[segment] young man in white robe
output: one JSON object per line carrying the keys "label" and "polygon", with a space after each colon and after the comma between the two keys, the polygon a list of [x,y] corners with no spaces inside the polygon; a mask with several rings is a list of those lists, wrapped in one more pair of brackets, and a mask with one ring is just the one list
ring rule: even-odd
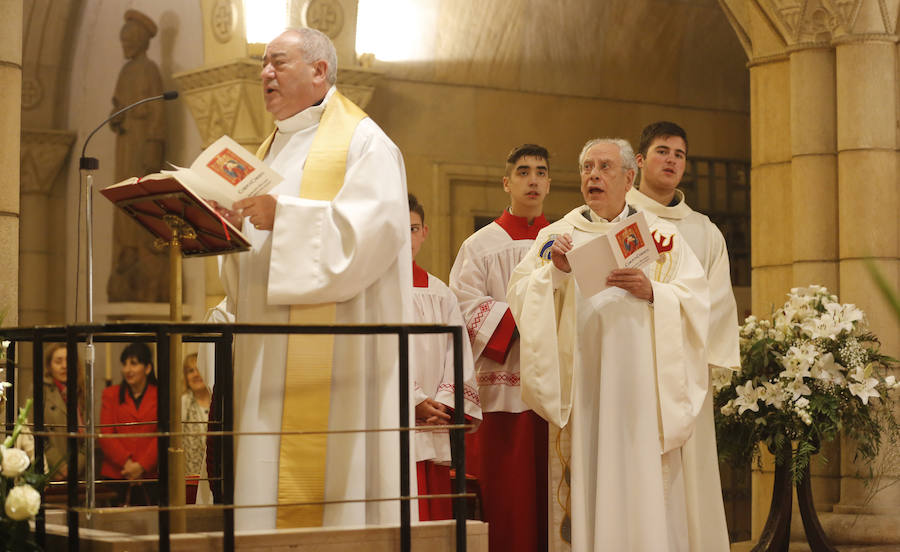
{"label": "young man in white robe", "polygon": [[[703,266],[710,288],[710,322],[707,346],[707,362],[711,372],[718,370],[732,370],[740,365],[737,308],[732,288],[727,247],[721,231],[707,216],[697,212],[687,205],[683,192],[678,188],[684,173],[688,148],[686,131],[677,124],[662,120],[643,128],[636,161],[641,171],[639,188],[630,190],[626,196],[628,203],[658,216],[674,224]],[[702,407],[694,433],[683,448],[686,490],[689,503],[689,531],[692,550],[717,552],[730,550],[718,465],[713,407],[713,391],[711,387]]]}
{"label": "young man in white robe", "polygon": [[636,211],[624,201],[636,173],[631,145],[620,139],[589,140],[580,155],[581,188],[586,203],[541,231],[535,243],[511,276],[507,297],[520,331],[520,366],[523,399],[542,416],[561,427],[571,424],[571,489],[572,549],[581,552],[622,549],[631,552],[680,552],[689,550],[682,447],[690,435],[708,387],[705,348],[709,312],[707,282],[701,266],[673,225],[651,214],[645,214],[661,258],[644,269],[617,269],[608,274],[596,274],[609,288],[591,297],[582,296],[565,255],[574,246],[606,232],[615,224]]}
{"label": "young man in white robe", "polygon": [[[337,62],[334,46],[323,33],[306,28],[286,31],[268,44],[262,64],[261,80],[267,110],[274,115],[277,128],[257,153],[285,179],[271,193],[235,202],[233,211],[221,210],[251,239],[251,251],[224,257],[220,273],[238,323],[335,323],[398,324],[412,321],[412,280],[405,171],[400,151],[373,121],[335,89]],[[238,335],[235,343],[234,382],[235,429],[239,432],[371,429],[397,427],[399,394],[398,345],[396,335],[330,336]],[[395,524],[400,519],[397,501],[332,503],[321,507],[290,508],[286,505],[322,501],[375,499],[399,496],[399,437],[395,431],[318,436],[239,436],[236,440],[236,504],[285,504],[277,508],[237,509],[235,522],[239,530],[298,526]],[[414,471],[410,489],[415,495]]]}
{"label": "young man in white robe", "polygon": [[[451,334],[421,334],[410,336],[411,356],[414,361],[415,414],[417,426],[438,426],[450,423],[455,401],[455,391],[453,342]],[[414,322],[422,324],[440,324],[465,327],[456,297],[442,281],[420,267],[415,260],[430,230],[425,223],[425,210],[414,195],[409,194],[410,229],[413,264],[413,292]],[[449,494],[453,492],[450,475],[451,449],[449,431],[432,429],[415,433],[418,494]],[[465,413],[467,421],[478,423],[482,416],[469,339],[464,335],[462,353]],[[439,499],[422,499],[418,500],[420,521],[451,519],[453,515],[451,498]]]}
{"label": "young man in white robe", "polygon": [[450,287],[458,297],[475,358],[475,367],[484,418],[477,432],[466,441],[467,471],[478,477],[483,499],[483,519],[489,523],[489,543],[491,551],[539,552],[548,549],[548,425],[522,401],[519,372],[519,343],[515,322],[506,302],[506,289],[512,271],[531,246],[538,232],[548,224],[543,212],[543,202],[550,189],[549,155],[546,149],[538,145],[526,144],[513,149],[507,157],[503,188],[510,196],[510,206],[500,217],[465,240],[460,249],[450,273]]}

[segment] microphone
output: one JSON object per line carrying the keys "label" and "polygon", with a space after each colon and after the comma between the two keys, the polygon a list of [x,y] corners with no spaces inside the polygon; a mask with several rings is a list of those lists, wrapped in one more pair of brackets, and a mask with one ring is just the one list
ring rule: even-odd
{"label": "microphone", "polygon": [[99,160],[95,158],[91,158],[85,157],[86,148],[93,135],[111,120],[124,113],[142,104],[159,100],[173,100],[178,98],[178,92],[174,90],[169,90],[160,95],[143,99],[133,103],[115,112],[105,119],[89,134],[84,143],[80,160],[79,168],[83,170],[97,170],[99,167]]}

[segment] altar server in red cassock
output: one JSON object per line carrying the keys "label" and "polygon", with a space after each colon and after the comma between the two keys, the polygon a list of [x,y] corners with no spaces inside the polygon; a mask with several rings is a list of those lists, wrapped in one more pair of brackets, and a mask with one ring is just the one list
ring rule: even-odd
{"label": "altar server in red cassock", "polygon": [[[427,334],[410,336],[415,382],[415,414],[417,426],[438,426],[450,423],[455,394],[453,344],[451,334]],[[413,263],[413,292],[414,322],[425,324],[445,324],[449,326],[464,326],[456,297],[443,282],[417,265],[415,259],[428,234],[424,209],[413,194],[409,194],[410,226]],[[415,443],[418,489],[419,495],[452,493],[450,472],[451,452],[448,430],[430,429],[416,433]],[[467,420],[477,422],[482,418],[470,343],[464,338],[462,354],[464,378],[464,403]],[[419,499],[419,516],[421,521],[426,521],[453,518],[451,499]]]}
{"label": "altar server in red cassock", "polygon": [[519,378],[519,347],[515,322],[506,302],[506,289],[511,274],[531,246],[538,232],[549,223],[543,215],[543,202],[550,189],[549,154],[544,147],[526,143],[512,150],[507,159],[503,187],[510,196],[510,206],[499,218],[470,236],[461,246],[450,275],[450,287],[458,297],[475,358],[476,375],[484,418],[479,430],[467,440],[467,470],[479,478],[483,501],[483,517],[489,524],[489,541],[491,551],[538,551],[547,549],[548,486],[548,425],[522,401]]}

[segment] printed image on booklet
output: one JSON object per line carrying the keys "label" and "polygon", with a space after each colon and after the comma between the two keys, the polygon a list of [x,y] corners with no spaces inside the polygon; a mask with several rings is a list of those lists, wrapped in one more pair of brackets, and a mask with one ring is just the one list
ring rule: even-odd
{"label": "printed image on booklet", "polygon": [[659,255],[643,212],[637,212],[615,225],[606,233],[577,244],[566,255],[581,293],[585,297],[591,297],[608,288],[605,282],[610,272],[618,268],[632,268],[641,269],[656,261]]}
{"label": "printed image on booklet", "polygon": [[248,250],[250,246],[248,238],[214,210],[208,201],[213,200],[231,210],[234,201],[267,193],[283,180],[281,176],[228,136],[223,136],[202,152],[189,168],[180,168],[128,179],[102,189],[102,194],[156,237],[168,242],[172,237],[172,230],[166,218],[173,215],[188,223],[194,232],[195,237],[182,237],[182,253],[186,256],[210,255]]}
{"label": "printed image on booklet", "polygon": [[266,194],[282,181],[283,177],[269,167],[252,153],[227,136],[222,136],[199,155],[189,168],[176,167],[172,170],[161,170],[162,174],[171,175],[199,196],[207,200],[213,200],[230,210],[234,202],[247,198]]}

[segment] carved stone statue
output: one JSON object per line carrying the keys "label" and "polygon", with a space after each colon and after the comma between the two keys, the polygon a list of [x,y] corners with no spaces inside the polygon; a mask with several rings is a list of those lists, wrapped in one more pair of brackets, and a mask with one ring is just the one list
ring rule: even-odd
{"label": "carved stone statue", "polygon": [[[153,236],[116,208],[113,229],[113,256],[111,273],[107,286],[109,302],[165,302],[169,301],[168,258],[166,251],[157,251],[153,246]],[[156,101],[142,105],[112,120],[109,125],[116,134],[115,182],[131,177],[139,177],[159,171],[162,167],[166,126],[163,102]],[[161,75],[157,65],[146,56],[150,40],[157,32],[157,26],[149,17],[138,11],[129,9],[124,16],[125,22],[120,32],[120,39],[125,56],[128,60],[119,73],[113,99],[113,112],[141,99],[162,94],[163,90]]]}

